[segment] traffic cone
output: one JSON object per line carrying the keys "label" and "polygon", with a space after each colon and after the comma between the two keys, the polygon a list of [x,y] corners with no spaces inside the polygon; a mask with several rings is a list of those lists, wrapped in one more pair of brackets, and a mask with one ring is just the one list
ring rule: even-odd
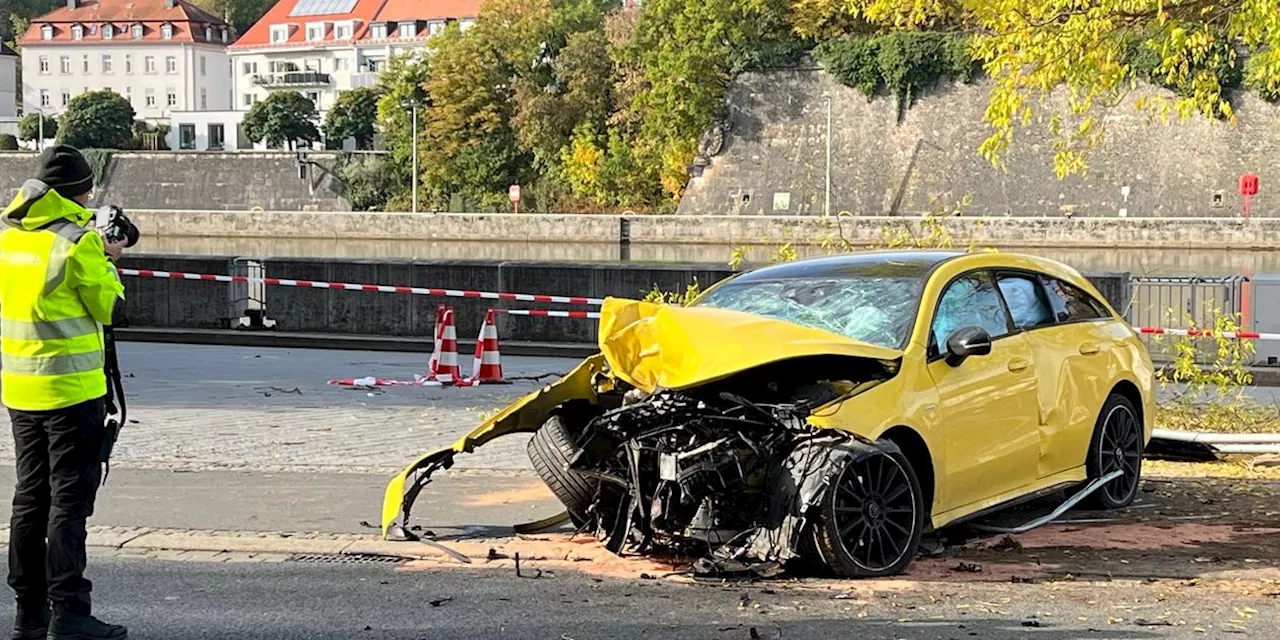
{"label": "traffic cone", "polygon": [[429,359],[426,380],[435,380],[438,372],[438,368],[441,351],[441,345],[444,328],[444,318],[446,309],[445,305],[439,305],[437,311],[437,315],[435,324],[433,346],[433,351]]}
{"label": "traffic cone", "polygon": [[503,376],[500,360],[500,356],[496,323],[496,312],[492,309],[488,309],[477,340],[472,375],[470,380],[471,384],[507,384]]}
{"label": "traffic cone", "polygon": [[437,363],[436,380],[445,385],[452,385],[462,381],[461,373],[458,362],[456,329],[454,325],[453,308],[445,310],[440,342],[440,355]]}

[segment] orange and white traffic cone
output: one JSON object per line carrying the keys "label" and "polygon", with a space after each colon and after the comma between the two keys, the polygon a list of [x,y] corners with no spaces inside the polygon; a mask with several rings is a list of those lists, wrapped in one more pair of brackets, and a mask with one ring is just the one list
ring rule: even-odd
{"label": "orange and white traffic cone", "polygon": [[463,381],[458,361],[456,329],[454,323],[453,308],[448,308],[444,314],[444,319],[440,342],[441,350],[437,365],[436,378],[442,385],[453,385]]}
{"label": "orange and white traffic cone", "polygon": [[426,380],[436,380],[441,352],[441,345],[444,329],[444,318],[446,310],[445,304],[438,306],[434,332],[433,351],[429,359]]}
{"label": "orange and white traffic cone", "polygon": [[492,309],[488,309],[477,342],[473,367],[473,372],[470,380],[471,384],[505,384],[509,381],[504,380],[500,361],[500,355],[496,322],[496,312]]}

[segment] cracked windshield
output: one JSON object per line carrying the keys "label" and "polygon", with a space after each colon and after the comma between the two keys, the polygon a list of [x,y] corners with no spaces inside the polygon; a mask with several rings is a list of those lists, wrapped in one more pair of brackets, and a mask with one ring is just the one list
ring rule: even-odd
{"label": "cracked windshield", "polygon": [[920,277],[860,275],[842,276],[813,277],[741,282],[730,282],[709,292],[698,304],[760,315],[827,331],[868,343],[889,348],[899,348],[905,343],[912,324],[923,281]]}

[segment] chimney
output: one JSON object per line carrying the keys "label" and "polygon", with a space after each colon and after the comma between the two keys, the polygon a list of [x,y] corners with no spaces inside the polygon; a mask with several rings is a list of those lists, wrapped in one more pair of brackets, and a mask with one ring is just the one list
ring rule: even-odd
{"label": "chimney", "polygon": [[78,0],[67,0],[66,5],[68,9],[73,10],[78,7]]}
{"label": "chimney", "polygon": [[[165,7],[173,9],[176,5],[176,0],[165,0]],[[76,1],[74,0],[68,0],[71,1]]]}

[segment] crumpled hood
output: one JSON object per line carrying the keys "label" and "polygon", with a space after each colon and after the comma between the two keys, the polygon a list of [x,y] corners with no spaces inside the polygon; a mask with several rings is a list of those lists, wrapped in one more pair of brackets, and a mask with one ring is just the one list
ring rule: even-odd
{"label": "crumpled hood", "polygon": [[752,314],[708,307],[685,307],[609,298],[603,304],[599,326],[599,346],[614,375],[645,392],[653,392],[658,389],[683,389],[714,381],[760,366],[791,359],[813,356],[847,356],[880,361],[892,370],[903,355],[901,351],[873,345],[825,331]]}
{"label": "crumpled hood", "polygon": [[72,200],[65,198],[41,181],[32,179],[25,182],[19,192],[0,216],[7,226],[29,230],[35,230],[62,218],[83,226],[92,218],[93,213]]}

